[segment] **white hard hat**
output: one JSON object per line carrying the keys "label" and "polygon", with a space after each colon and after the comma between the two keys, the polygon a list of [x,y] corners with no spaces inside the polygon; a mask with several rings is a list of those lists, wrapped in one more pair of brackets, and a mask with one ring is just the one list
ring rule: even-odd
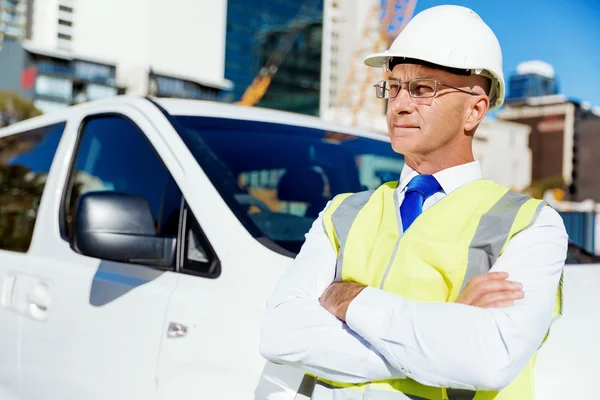
{"label": "white hard hat", "polygon": [[406,26],[394,41],[389,50],[368,56],[364,61],[367,66],[389,68],[390,62],[405,62],[429,64],[442,69],[450,69],[455,73],[483,75],[491,79],[492,83],[490,93],[490,109],[498,108],[503,104],[505,95],[505,86],[502,65],[502,52],[498,39],[486,23],[473,11],[466,7],[450,5],[443,5],[427,9],[417,14]]}

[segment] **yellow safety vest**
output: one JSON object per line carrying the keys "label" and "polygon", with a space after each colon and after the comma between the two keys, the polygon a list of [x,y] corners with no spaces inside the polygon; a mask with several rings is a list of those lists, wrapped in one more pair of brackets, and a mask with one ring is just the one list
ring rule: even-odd
{"label": "yellow safety vest", "polygon": [[[337,195],[323,215],[324,228],[337,256],[336,280],[355,281],[417,301],[454,302],[471,278],[488,272],[513,236],[530,226],[546,203],[523,195],[484,179],[480,179],[459,188],[422,213],[403,235],[396,192],[397,182],[384,183],[376,191]],[[366,383],[357,385],[330,381],[307,374],[299,389],[297,398],[330,399],[391,399],[470,400],[534,400],[533,376],[536,353],[516,379],[502,391],[469,391],[425,386],[409,378]],[[555,319],[562,314],[562,290],[559,284],[554,312]]]}

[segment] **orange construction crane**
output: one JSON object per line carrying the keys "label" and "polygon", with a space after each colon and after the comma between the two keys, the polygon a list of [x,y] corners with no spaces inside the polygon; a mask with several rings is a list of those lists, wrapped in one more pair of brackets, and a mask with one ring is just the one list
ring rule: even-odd
{"label": "orange construction crane", "polygon": [[265,64],[261,69],[258,75],[254,79],[251,85],[247,88],[242,97],[236,104],[247,106],[254,106],[260,101],[266,92],[274,76],[293,46],[302,31],[311,21],[310,16],[314,13],[321,0],[306,0],[300,8],[298,12],[290,24],[286,33],[280,40],[274,52],[269,57]]}

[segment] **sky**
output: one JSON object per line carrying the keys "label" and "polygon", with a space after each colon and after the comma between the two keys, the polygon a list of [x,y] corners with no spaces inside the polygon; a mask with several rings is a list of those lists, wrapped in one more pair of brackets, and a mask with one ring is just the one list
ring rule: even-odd
{"label": "sky", "polygon": [[600,106],[600,0],[595,0],[417,0],[415,14],[429,7],[445,4],[455,4],[471,8],[487,23],[497,36],[503,51],[503,66],[505,78],[508,85],[508,78],[515,73],[517,65],[523,61],[534,60],[545,61],[553,66],[559,83],[559,92],[577,101],[589,101],[593,107]]}

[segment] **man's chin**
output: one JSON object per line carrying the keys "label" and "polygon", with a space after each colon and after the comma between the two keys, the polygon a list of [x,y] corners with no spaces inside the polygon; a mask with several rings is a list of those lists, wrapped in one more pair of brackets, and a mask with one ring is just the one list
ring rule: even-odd
{"label": "man's chin", "polygon": [[415,145],[405,138],[399,137],[392,137],[391,140],[391,146],[394,151],[395,152],[401,154],[410,154],[412,149],[413,151],[415,147]]}

